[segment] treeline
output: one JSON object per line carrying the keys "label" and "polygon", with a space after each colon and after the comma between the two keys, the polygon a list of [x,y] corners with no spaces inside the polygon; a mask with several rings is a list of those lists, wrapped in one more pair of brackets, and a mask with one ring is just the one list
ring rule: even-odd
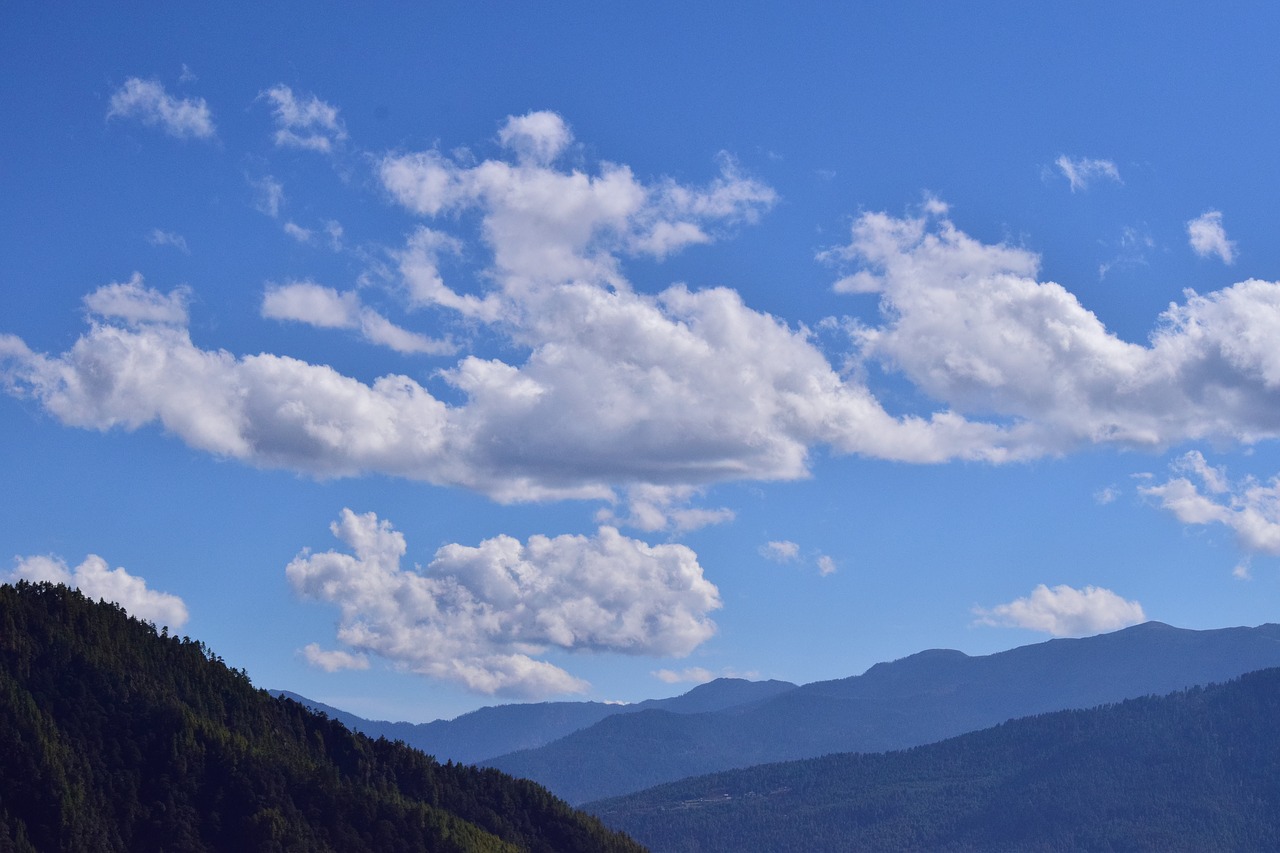
{"label": "treeline", "polygon": [[171,636],[107,603],[94,603],[67,587],[21,582],[0,587],[0,851],[412,851],[638,851],[640,846],[563,803],[538,786],[495,771],[438,762],[401,744],[355,735],[337,722],[253,687],[245,673],[231,669],[199,641]]}
{"label": "treeline", "polygon": [[1065,711],[1018,720],[936,744],[885,754],[852,754],[763,766],[690,779],[586,806],[612,826],[625,830],[655,851],[1022,850],[1047,851],[1109,850],[1278,850],[1280,842],[1280,668],[1249,674],[1231,683],[1135,700],[1085,711]]}

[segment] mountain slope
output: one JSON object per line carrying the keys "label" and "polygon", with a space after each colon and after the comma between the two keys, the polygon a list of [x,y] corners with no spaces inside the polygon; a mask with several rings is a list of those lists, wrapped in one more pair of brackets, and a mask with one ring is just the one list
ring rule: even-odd
{"label": "mountain slope", "polygon": [[1200,631],[1180,629],[1159,623],[1150,623],[1086,639],[1059,639],[975,658],[957,651],[933,650],[874,666],[861,676],[809,684],[757,703],[708,714],[678,715],[655,711],[612,717],[539,748],[510,754],[485,762],[514,775],[534,779],[573,804],[626,793],[688,776],[770,762],[812,757],[839,752],[875,752],[918,745],[991,726],[1012,718],[1068,708],[1080,708],[1230,679],[1243,673],[1280,664],[1280,625]]}
{"label": "mountain slope", "polygon": [[286,696],[342,722],[350,728],[371,736],[399,740],[441,760],[475,763],[510,752],[541,746],[614,715],[652,709],[661,709],[681,714],[717,711],[761,701],[796,688],[793,683],[778,681],[753,682],[742,679],[722,678],[698,686],[679,696],[624,705],[589,702],[546,702],[485,707],[450,720],[439,720],[422,724],[368,720],[288,691],[271,691],[276,695]]}
{"label": "mountain slope", "polygon": [[1158,698],[1148,697],[1087,711],[1065,711],[1023,719],[909,751],[870,755],[842,755],[756,767],[691,779],[588,806],[611,825],[630,832],[656,852],[728,851],[889,850],[1280,850],[1280,738],[1274,727],[1280,715],[1280,668],[1245,675],[1237,681]]}
{"label": "mountain slope", "polygon": [[199,642],[163,635],[113,605],[93,602],[65,587],[24,583],[0,586],[0,851],[294,850],[299,851],[483,851],[640,850],[637,845],[560,802],[536,785],[491,771],[439,763],[402,745],[353,734],[339,723],[253,688],[245,674],[231,670]]}

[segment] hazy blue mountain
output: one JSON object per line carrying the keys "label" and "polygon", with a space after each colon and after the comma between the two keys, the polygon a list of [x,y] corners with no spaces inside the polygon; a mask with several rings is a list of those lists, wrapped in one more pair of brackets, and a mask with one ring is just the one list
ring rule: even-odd
{"label": "hazy blue mountain", "polygon": [[814,757],[837,752],[873,752],[910,747],[985,728],[1013,718],[1070,708],[1082,708],[1229,679],[1250,671],[1280,665],[1280,625],[1195,631],[1153,622],[1085,639],[1059,639],[974,658],[957,651],[930,650],[890,663],[877,664],[860,676],[805,685],[757,702],[707,713],[679,715],[657,709],[610,717],[539,748],[514,752],[484,762],[514,775],[535,779],[573,804],[618,795],[694,775],[776,761]]}
{"label": "hazy blue mountain", "polygon": [[366,735],[402,741],[439,759],[471,764],[514,751],[538,747],[592,725],[609,716],[659,708],[677,715],[718,711],[761,701],[797,688],[793,683],[773,680],[757,682],[733,678],[722,678],[698,686],[679,696],[624,705],[589,702],[546,702],[485,707],[450,720],[439,720],[423,724],[369,720],[288,691],[273,691],[321,712]]}
{"label": "hazy blue mountain", "polygon": [[1065,711],[1017,720],[986,730],[901,752],[835,755],[686,779],[621,798],[588,804],[587,809],[659,853],[826,851],[1097,850],[1280,850],[1280,668],[1250,673],[1231,683],[1085,710]]}

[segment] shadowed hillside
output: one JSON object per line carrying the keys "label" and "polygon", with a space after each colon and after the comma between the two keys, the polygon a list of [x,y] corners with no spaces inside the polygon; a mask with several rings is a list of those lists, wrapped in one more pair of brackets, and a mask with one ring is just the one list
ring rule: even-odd
{"label": "shadowed hillside", "polygon": [[341,724],[253,687],[244,673],[231,670],[200,642],[166,635],[111,604],[94,603],[67,587],[24,583],[0,588],[0,851],[425,851],[636,851],[642,849],[533,784],[493,771],[440,763],[404,745],[353,734]]}
{"label": "shadowed hillside", "polygon": [[840,752],[874,752],[916,746],[995,725],[1008,719],[1063,709],[1081,708],[1230,679],[1252,670],[1280,665],[1280,625],[1197,631],[1151,622],[1115,632],[1083,639],[1058,639],[975,658],[952,650],[929,650],[897,661],[875,665],[861,676],[808,684],[756,703],[713,713],[677,715],[655,710],[611,717],[540,748],[514,753],[485,762],[514,775],[534,779],[572,803],[612,796],[703,773]]}
{"label": "shadowed hillside", "polygon": [[1280,668],[1248,674],[1236,682],[1082,711],[1066,711],[1023,719],[902,753],[841,755],[751,768],[684,780],[588,807],[594,812],[662,853],[753,851],[879,851],[1280,850],[1280,738],[1274,729],[1280,716]]}

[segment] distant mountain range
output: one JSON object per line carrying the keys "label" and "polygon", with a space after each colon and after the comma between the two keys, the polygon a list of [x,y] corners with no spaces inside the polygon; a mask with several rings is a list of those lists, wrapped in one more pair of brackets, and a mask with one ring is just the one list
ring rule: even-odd
{"label": "distant mountain range", "polygon": [[687,779],[616,799],[588,804],[586,808],[659,853],[788,853],[792,851],[882,851],[1279,850],[1280,842],[1280,668],[1250,673],[1230,683],[1080,711],[1065,711],[1017,720],[934,744],[884,754],[845,754],[731,771]]}
{"label": "distant mountain range", "polygon": [[418,725],[372,722],[301,699],[365,733],[401,739],[443,759],[482,763],[538,782],[573,804],[639,791],[662,783],[717,771],[846,752],[880,752],[931,743],[1021,717],[1059,710],[1085,708],[1227,680],[1248,672],[1280,665],[1280,625],[1196,631],[1152,622],[1085,639],[1056,639],[982,657],[952,650],[928,650],[893,662],[876,664],[860,676],[803,685],[723,679],[705,684],[679,697],[621,706],[571,702],[500,706],[481,709],[453,720]]}
{"label": "distant mountain range", "polygon": [[1082,708],[1229,679],[1257,669],[1280,665],[1280,625],[1196,631],[1153,622],[1086,639],[1059,639],[975,658],[957,651],[933,650],[873,666],[863,675],[797,687],[760,700],[699,714],[678,714],[656,709],[612,716],[536,749],[515,752],[484,762],[514,775],[534,779],[573,804],[618,795],[690,776],[770,762],[813,757],[840,752],[875,752],[924,744],[1024,716],[1071,708]]}
{"label": "distant mountain range", "polygon": [[369,720],[289,691],[270,691],[299,702],[369,736],[400,740],[441,760],[473,764],[511,752],[538,747],[590,726],[609,716],[649,710],[661,710],[678,714],[714,712],[769,698],[794,689],[797,685],[781,681],[750,681],[742,679],[724,678],[701,685],[679,696],[624,705],[593,702],[553,702],[518,704],[485,707],[450,720],[441,720],[420,724]]}

